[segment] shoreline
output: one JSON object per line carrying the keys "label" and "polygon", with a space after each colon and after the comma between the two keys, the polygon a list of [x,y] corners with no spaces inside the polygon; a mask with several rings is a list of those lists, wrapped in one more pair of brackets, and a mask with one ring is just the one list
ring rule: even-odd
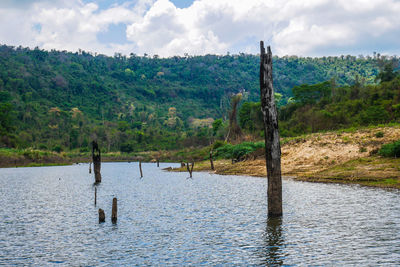
{"label": "shoreline", "polygon": [[[282,176],[295,176],[294,180],[313,182],[352,184],[357,184],[375,187],[400,189],[400,158],[386,158],[376,155],[382,145],[400,140],[400,125],[345,130],[332,132],[316,133],[297,137],[281,139],[281,156]],[[46,166],[63,165],[90,162],[90,153],[68,152],[57,153],[48,151],[0,149],[0,167]],[[124,154],[116,152],[103,153],[101,162],[127,162],[131,161],[154,162],[157,157],[162,162],[196,161],[193,171],[211,171],[208,155],[209,147],[198,149],[194,148],[183,151],[161,151],[139,152],[128,154]],[[254,153],[247,156],[247,160],[234,163],[229,159],[214,159],[215,173],[223,175],[240,175],[266,177],[266,170],[265,157],[263,153]],[[192,152],[201,151],[203,152],[196,158]],[[187,171],[185,167],[171,170],[172,171]]]}

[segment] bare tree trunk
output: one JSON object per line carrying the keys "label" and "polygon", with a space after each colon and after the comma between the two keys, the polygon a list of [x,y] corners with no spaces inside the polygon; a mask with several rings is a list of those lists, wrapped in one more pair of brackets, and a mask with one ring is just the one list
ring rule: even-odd
{"label": "bare tree trunk", "polygon": [[112,223],[116,223],[117,221],[117,198],[113,198],[112,209],[112,214],[111,219]]}
{"label": "bare tree trunk", "polygon": [[261,59],[260,66],[260,82],[261,104],[261,108],[263,115],[264,123],[266,154],[266,162],[268,182],[268,216],[282,216],[282,190],[281,167],[281,155],[280,140],[278,128],[278,122],[277,113],[274,96],[272,72],[272,54],[269,45],[267,48],[267,53],[265,53],[264,43],[261,40],[260,45],[261,52],[260,59]]}
{"label": "bare tree trunk", "polygon": [[95,197],[94,202],[95,207],[97,203],[97,187],[95,187],[95,195],[94,199]]}
{"label": "bare tree trunk", "polygon": [[187,170],[189,172],[190,176],[189,178],[192,178],[192,174],[194,166],[194,162],[191,163],[191,167],[188,161],[186,164]]}
{"label": "bare tree trunk", "polygon": [[141,178],[143,178],[143,174],[142,169],[141,161],[139,161],[140,177]]}
{"label": "bare tree trunk", "polygon": [[211,170],[214,170],[213,157],[213,149],[211,149],[210,152],[210,160]]}
{"label": "bare tree trunk", "polygon": [[100,171],[101,167],[101,154],[100,150],[96,141],[93,141],[92,144],[92,156],[94,168],[95,179],[95,183],[100,183],[101,181],[101,175]]}

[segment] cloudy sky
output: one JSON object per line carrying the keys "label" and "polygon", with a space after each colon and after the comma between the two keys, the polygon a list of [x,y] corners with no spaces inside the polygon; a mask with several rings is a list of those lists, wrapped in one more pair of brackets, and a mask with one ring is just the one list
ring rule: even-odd
{"label": "cloudy sky", "polygon": [[260,39],[272,46],[273,53],[280,55],[316,56],[349,54],[353,55],[366,54],[370,55],[375,51],[383,54],[400,55],[400,0],[0,0],[0,44],[62,50],[75,51],[79,49],[111,55],[117,52],[129,55],[129,53],[168,56],[189,54],[193,55],[237,53],[258,53]]}

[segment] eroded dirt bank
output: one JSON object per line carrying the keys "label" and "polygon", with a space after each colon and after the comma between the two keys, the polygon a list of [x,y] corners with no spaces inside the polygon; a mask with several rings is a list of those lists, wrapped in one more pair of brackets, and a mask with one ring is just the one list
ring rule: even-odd
{"label": "eroded dirt bank", "polygon": [[[400,126],[393,127],[384,127],[369,129],[361,129],[356,131],[320,133],[289,139],[283,139],[281,147],[282,153],[282,175],[294,176],[299,180],[318,182],[327,182],[354,183],[372,186],[400,188],[400,159],[393,159],[383,158],[377,155],[377,152],[383,144],[392,142],[400,139]],[[263,156],[259,156],[254,159],[244,161],[232,164],[231,160],[219,160],[215,161],[215,173],[220,174],[225,174],[259,176],[266,176],[265,160]],[[195,165],[194,171],[211,171],[209,161],[204,161]],[[183,167],[180,171],[186,171]]]}

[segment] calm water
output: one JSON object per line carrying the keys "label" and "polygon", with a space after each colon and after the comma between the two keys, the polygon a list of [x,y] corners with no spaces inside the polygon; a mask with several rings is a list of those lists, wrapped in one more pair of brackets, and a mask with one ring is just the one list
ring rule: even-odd
{"label": "calm water", "polygon": [[[266,214],[267,180],[262,178],[211,175],[206,173],[194,173],[194,180],[187,179],[187,173],[171,173],[162,171],[153,164],[143,164],[144,178],[139,180],[138,163],[103,163],[102,168],[103,182],[99,185],[97,206],[94,206],[94,177],[88,173],[88,164],[55,167],[0,169],[0,265],[75,265],[240,265],[333,265],[338,266],[355,264],[361,266],[396,265],[400,263],[400,192],[351,186],[306,183],[284,180],[284,214],[282,220],[268,220]],[[115,226],[110,221],[112,197],[118,197],[118,222]],[[98,208],[105,209],[106,223],[98,224]],[[174,166],[166,163],[160,167]]]}

